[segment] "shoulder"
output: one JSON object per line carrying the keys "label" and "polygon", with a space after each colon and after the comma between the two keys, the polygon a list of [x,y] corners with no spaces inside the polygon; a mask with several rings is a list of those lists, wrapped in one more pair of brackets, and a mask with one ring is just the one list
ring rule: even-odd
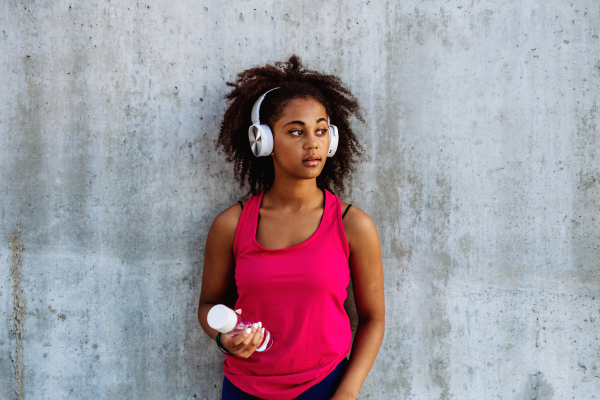
{"label": "shoulder", "polygon": [[[232,241],[241,216],[242,208],[239,203],[236,203],[223,211],[214,219],[210,229],[209,235],[213,235],[230,238]],[[242,201],[245,206],[247,199]]]}
{"label": "shoulder", "polygon": [[[378,241],[378,235],[376,226],[371,217],[365,212],[356,206],[352,205],[348,210],[342,221],[343,223],[344,231],[349,245],[351,249],[358,243],[364,243],[376,238]],[[341,201],[341,208],[342,214],[347,208],[349,203]]]}

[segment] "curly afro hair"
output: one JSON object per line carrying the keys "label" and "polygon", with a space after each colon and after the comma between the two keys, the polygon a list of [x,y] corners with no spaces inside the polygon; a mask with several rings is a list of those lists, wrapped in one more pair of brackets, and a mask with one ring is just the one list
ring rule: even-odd
{"label": "curly afro hair", "polygon": [[241,189],[248,185],[250,194],[255,194],[272,186],[274,179],[274,165],[271,157],[254,157],[248,139],[248,128],[252,125],[251,110],[256,100],[268,90],[277,87],[281,88],[271,92],[266,96],[261,105],[261,123],[265,123],[272,128],[273,124],[281,115],[289,100],[300,98],[313,98],[323,104],[332,125],[338,126],[339,141],[335,156],[328,158],[321,173],[317,178],[317,186],[337,194],[344,192],[347,186],[347,178],[355,171],[357,163],[365,158],[364,152],[350,126],[348,119],[352,113],[359,120],[364,122],[357,100],[354,96],[338,77],[306,69],[296,55],[292,55],[288,61],[249,69],[238,74],[235,83],[227,82],[227,85],[234,88],[225,96],[229,104],[222,121],[217,146],[227,155],[227,161],[234,163],[234,175]]}

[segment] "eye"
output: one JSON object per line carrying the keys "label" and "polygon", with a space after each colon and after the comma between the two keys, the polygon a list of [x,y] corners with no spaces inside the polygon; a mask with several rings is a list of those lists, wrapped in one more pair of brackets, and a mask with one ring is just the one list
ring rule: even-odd
{"label": "eye", "polygon": [[326,128],[324,129],[317,130],[319,131],[317,132],[321,135],[325,135],[328,131],[328,129]]}
{"label": "eye", "polygon": [[289,133],[295,136],[298,136],[302,134],[302,130],[292,130],[290,131],[289,132]]}

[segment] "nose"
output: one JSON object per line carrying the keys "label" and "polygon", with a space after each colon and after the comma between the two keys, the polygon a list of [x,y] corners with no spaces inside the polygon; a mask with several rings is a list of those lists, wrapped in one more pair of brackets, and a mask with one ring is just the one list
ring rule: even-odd
{"label": "nose", "polygon": [[305,150],[314,149],[318,149],[318,139],[315,133],[312,133],[305,136],[305,143],[304,148]]}

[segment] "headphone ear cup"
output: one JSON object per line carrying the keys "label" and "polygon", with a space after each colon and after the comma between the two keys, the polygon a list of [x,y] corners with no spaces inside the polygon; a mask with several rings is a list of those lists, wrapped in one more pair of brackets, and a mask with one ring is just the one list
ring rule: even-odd
{"label": "headphone ear cup", "polygon": [[339,136],[337,127],[333,125],[329,125],[329,135],[330,143],[328,151],[327,157],[332,157],[335,153],[337,149],[339,140]]}
{"label": "headphone ear cup", "polygon": [[253,124],[248,131],[248,135],[252,152],[256,157],[269,156],[273,150],[273,136],[271,131],[268,125]]}

